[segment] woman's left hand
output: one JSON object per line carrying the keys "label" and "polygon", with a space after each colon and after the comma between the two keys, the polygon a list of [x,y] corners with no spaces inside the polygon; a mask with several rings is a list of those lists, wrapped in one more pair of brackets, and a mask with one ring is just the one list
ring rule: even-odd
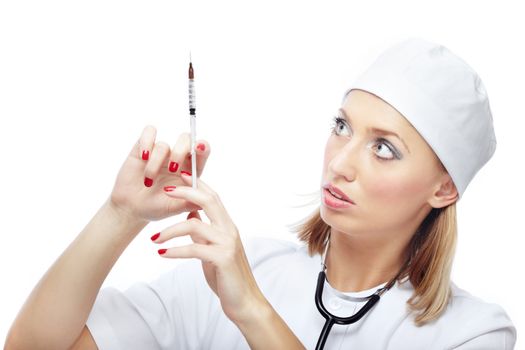
{"label": "woman's left hand", "polygon": [[235,323],[249,320],[253,312],[266,302],[266,300],[257,285],[245,254],[238,230],[223,205],[218,195],[206,184],[201,180],[197,178],[197,189],[191,187],[192,180],[191,176],[183,174],[182,179],[188,186],[178,186],[170,192],[164,192],[169,196],[183,199],[199,206],[203,209],[210,221],[209,224],[202,221],[197,211],[192,211],[188,216],[188,220],[178,223],[161,231],[159,236],[154,239],[154,243],[163,243],[172,238],[189,235],[194,243],[189,245],[158,250],[162,257],[171,258],[199,258],[202,262],[203,270],[208,284],[220,299],[222,307],[227,317]]}

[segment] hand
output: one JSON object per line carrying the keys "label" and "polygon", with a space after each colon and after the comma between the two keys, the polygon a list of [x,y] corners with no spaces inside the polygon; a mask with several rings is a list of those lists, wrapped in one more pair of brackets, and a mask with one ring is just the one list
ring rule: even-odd
{"label": "hand", "polygon": [[[143,221],[159,220],[186,211],[200,209],[199,206],[189,203],[183,199],[178,199],[164,195],[163,187],[169,185],[177,185],[183,183],[180,177],[181,171],[191,172],[191,153],[190,148],[191,141],[189,133],[181,133],[172,151],[166,142],[155,142],[156,132],[155,127],[148,125],[144,129],[140,138],[135,144],[121,168],[118,174],[110,197],[108,202],[111,207],[128,218]],[[203,140],[199,140],[196,145],[201,144],[205,145],[205,151],[196,148],[196,161],[197,177],[200,177],[211,150],[209,144]],[[169,168],[171,161],[177,162],[179,165],[175,172],[171,172]],[[148,159],[144,160],[142,156],[144,150],[149,151]],[[150,187],[146,186],[146,178],[152,179],[153,183]]]}
{"label": "hand", "polygon": [[263,305],[266,301],[257,285],[245,254],[238,230],[223,205],[219,197],[206,183],[198,178],[196,190],[191,187],[191,176],[182,175],[184,186],[177,186],[172,192],[166,192],[167,197],[183,199],[203,208],[211,223],[203,223],[198,211],[192,211],[188,216],[188,220],[173,225],[161,231],[159,236],[153,238],[155,243],[163,243],[173,238],[189,235],[194,243],[189,245],[158,250],[162,257],[171,258],[197,258],[201,260],[207,282],[211,288],[220,299],[222,307],[226,315],[235,323],[251,318],[250,313],[258,309],[257,305]]}

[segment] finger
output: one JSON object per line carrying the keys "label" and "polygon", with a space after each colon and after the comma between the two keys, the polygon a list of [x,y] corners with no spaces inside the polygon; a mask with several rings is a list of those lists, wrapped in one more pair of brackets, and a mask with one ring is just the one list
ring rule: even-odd
{"label": "finger", "polygon": [[192,211],[188,213],[187,218],[188,220],[192,218],[194,218],[198,219],[202,221],[202,219],[198,211],[199,210],[194,210],[196,211]]}
{"label": "finger", "polygon": [[[190,212],[189,213],[187,216],[187,220],[194,218],[198,220],[202,220],[198,211],[199,210],[195,210]],[[210,242],[204,239],[200,239],[196,237],[191,237],[191,238],[194,243],[198,243],[203,244],[209,243]]]}
{"label": "finger", "polygon": [[138,141],[134,146],[132,151],[131,151],[130,155],[139,159],[146,161],[150,158],[155,140],[157,131],[155,127],[151,125],[144,126],[144,128]]}
{"label": "finger", "polygon": [[192,177],[183,173],[181,177],[188,186],[178,186],[169,192],[163,192],[175,198],[180,198],[197,205],[201,207],[205,212],[210,221],[211,222],[225,228],[231,227],[231,220],[218,195],[205,183],[201,179],[197,178],[197,188],[195,189],[191,187]]}
{"label": "finger", "polygon": [[168,258],[195,258],[199,259],[204,262],[212,262],[216,260],[217,250],[212,246],[204,244],[195,243],[188,245],[163,249],[159,249],[160,256]]}
{"label": "finger", "polygon": [[[201,210],[203,209],[199,206],[183,199],[179,198],[171,198],[173,199],[168,199],[168,200],[165,205],[166,205],[166,212],[170,214],[170,216],[175,215],[177,215],[183,212],[189,212]],[[172,186],[167,186],[170,187],[174,187]]]}
{"label": "finger", "polygon": [[150,182],[146,186],[150,187],[153,183],[156,177],[167,158],[169,156],[170,148],[168,144],[164,142],[157,142],[154,147],[144,171],[144,176]]}
{"label": "finger", "polygon": [[172,150],[169,162],[168,168],[170,172],[174,173],[180,173],[182,167],[181,167],[190,148],[191,137],[189,133],[181,133],[178,138]]}
{"label": "finger", "polygon": [[[167,207],[166,211],[170,214],[176,215],[182,212],[188,212],[187,220],[196,214],[190,214],[199,210],[203,210],[203,208],[195,204],[180,198],[172,197],[173,201],[170,198],[167,202]],[[174,190],[177,186],[169,185],[164,187],[164,192],[169,192]],[[181,208],[180,202],[181,201],[184,203]],[[201,219],[199,214],[197,214],[198,218]]]}
{"label": "finger", "polygon": [[[201,179],[197,177],[197,187],[198,189],[202,189],[204,192],[209,193],[216,196],[216,192],[205,182]],[[185,174],[181,174],[181,179],[182,177],[183,182],[190,186],[192,185],[192,178],[191,174],[189,175]]]}
{"label": "finger", "polygon": [[180,222],[161,231],[159,235],[153,241],[156,243],[163,243],[174,238],[189,235],[193,241],[203,241],[212,243],[216,243],[219,237],[217,230],[208,224],[194,218]]}
{"label": "finger", "polygon": [[211,150],[209,143],[204,140],[198,140],[196,143],[195,148],[197,153],[196,154],[196,161],[197,177],[201,176],[208,158],[210,154]]}

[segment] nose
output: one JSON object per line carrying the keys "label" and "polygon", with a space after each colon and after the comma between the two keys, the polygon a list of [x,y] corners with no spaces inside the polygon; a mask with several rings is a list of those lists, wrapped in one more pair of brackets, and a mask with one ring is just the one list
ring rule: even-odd
{"label": "nose", "polygon": [[354,138],[339,147],[338,149],[334,150],[333,157],[330,161],[329,168],[332,173],[337,176],[343,176],[347,182],[355,181],[358,173],[359,157],[359,146]]}

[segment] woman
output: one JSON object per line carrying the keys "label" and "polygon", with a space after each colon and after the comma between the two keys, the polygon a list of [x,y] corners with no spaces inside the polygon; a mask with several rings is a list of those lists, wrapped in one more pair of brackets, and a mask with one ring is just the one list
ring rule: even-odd
{"label": "woman", "polygon": [[[428,349],[513,349],[517,333],[502,307],[479,300],[449,282],[456,239],[456,204],[473,176],[492,156],[496,145],[488,99],[480,78],[466,63],[442,46],[414,37],[388,49],[358,78],[344,96],[325,149],[321,181],[321,206],[296,229],[304,245],[267,239],[251,239],[243,246],[237,229],[214,190],[199,178],[196,190],[191,187],[191,178],[182,169],[190,169],[188,138],[183,134],[171,153],[168,144],[155,141],[155,129],[147,126],[120,170],[110,198],[36,286],[13,324],[7,339],[7,348],[100,349],[275,349],[279,348]],[[137,283],[124,292],[112,288],[98,289],[127,244],[150,222],[189,210],[188,220],[167,228],[151,237],[155,245],[179,236],[190,235],[194,244],[158,250],[162,258],[196,258],[188,261],[150,283]],[[204,140],[198,148],[198,178],[202,172],[211,148]],[[197,210],[204,210],[211,223],[203,223]],[[336,317],[348,318],[349,324],[334,324]]]}

